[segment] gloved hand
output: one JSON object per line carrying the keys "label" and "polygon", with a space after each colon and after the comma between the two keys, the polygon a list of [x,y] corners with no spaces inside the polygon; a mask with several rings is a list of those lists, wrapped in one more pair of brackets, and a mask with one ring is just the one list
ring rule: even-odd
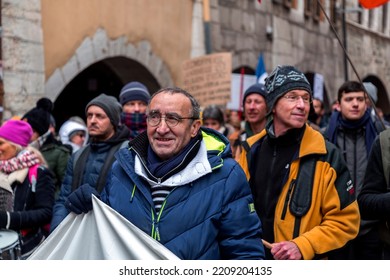
{"label": "gloved hand", "polygon": [[65,202],[65,207],[71,212],[73,212],[77,214],[86,213],[91,210],[92,210],[92,194],[93,194],[100,199],[100,196],[96,189],[91,186],[88,184],[84,184],[71,193]]}

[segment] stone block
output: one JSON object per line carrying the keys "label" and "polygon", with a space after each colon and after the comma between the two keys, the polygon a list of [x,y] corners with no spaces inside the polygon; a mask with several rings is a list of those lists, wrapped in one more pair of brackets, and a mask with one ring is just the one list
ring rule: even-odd
{"label": "stone block", "polygon": [[96,61],[94,55],[92,42],[91,38],[87,37],[76,51],[77,60],[79,64],[79,70],[83,70],[89,66],[94,62]]}
{"label": "stone block", "polygon": [[101,60],[107,57],[108,57],[109,53],[109,44],[108,46],[109,39],[108,39],[106,31],[103,29],[98,29],[96,33],[94,35],[92,39],[93,47],[95,56],[97,60]]}

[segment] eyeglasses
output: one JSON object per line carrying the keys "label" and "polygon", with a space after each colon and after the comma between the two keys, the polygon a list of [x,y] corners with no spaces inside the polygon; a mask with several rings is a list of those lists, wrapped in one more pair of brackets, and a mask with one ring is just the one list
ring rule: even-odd
{"label": "eyeglasses", "polygon": [[299,99],[303,99],[302,100],[305,104],[309,104],[313,102],[312,101],[310,95],[305,95],[303,96],[291,94],[288,94],[283,96],[283,98],[287,99],[289,102],[293,103],[297,103]]}
{"label": "eyeglasses", "polygon": [[182,120],[187,119],[195,120],[199,118],[193,117],[180,117],[179,115],[170,113],[165,114],[165,117],[164,117],[159,113],[152,113],[147,116],[147,121],[149,125],[154,127],[158,126],[161,122],[162,119],[164,119],[166,124],[170,127],[174,127],[178,125]]}

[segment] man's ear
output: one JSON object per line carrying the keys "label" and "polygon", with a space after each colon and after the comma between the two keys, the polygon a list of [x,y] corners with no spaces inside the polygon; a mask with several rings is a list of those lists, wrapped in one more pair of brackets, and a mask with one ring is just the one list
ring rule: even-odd
{"label": "man's ear", "polygon": [[194,120],[191,125],[191,137],[195,137],[198,133],[199,130],[201,126],[201,122],[198,118],[197,120]]}

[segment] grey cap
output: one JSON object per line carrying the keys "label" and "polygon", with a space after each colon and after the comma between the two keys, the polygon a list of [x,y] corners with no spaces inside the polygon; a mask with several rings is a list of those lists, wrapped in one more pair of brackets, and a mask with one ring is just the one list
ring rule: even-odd
{"label": "grey cap", "polygon": [[93,105],[97,106],[103,109],[104,111],[107,115],[114,127],[117,128],[119,124],[120,120],[120,115],[122,111],[122,107],[121,105],[115,97],[107,95],[103,93],[98,96],[90,101],[87,105],[85,109],[86,114],[88,109],[88,108]]}
{"label": "grey cap", "polygon": [[367,92],[370,96],[372,100],[374,103],[375,105],[378,99],[377,94],[377,87],[373,84],[370,82],[364,82],[363,84]]}

